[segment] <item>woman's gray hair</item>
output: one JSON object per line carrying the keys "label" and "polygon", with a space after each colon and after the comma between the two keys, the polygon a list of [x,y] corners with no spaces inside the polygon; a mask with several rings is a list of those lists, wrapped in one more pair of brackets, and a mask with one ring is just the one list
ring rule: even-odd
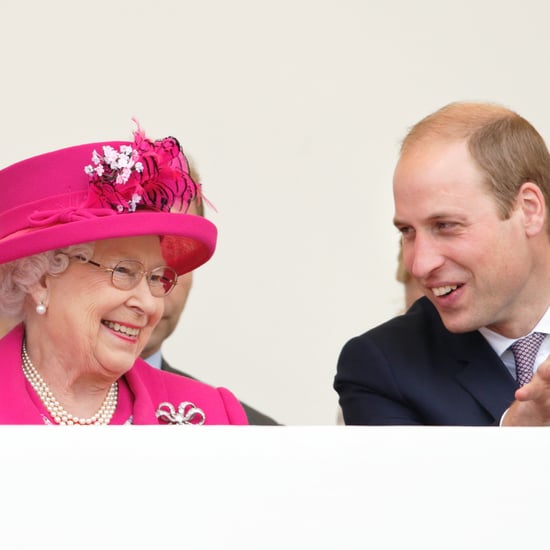
{"label": "woman's gray hair", "polygon": [[12,318],[21,319],[23,312],[24,301],[31,288],[45,275],[57,275],[63,273],[68,267],[70,257],[80,256],[85,260],[91,259],[94,248],[94,243],[86,243],[57,249],[22,258],[0,265],[0,315]]}

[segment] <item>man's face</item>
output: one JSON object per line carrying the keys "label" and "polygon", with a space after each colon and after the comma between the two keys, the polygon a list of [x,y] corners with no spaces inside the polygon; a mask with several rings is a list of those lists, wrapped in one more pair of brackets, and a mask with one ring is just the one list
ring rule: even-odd
{"label": "man's face", "polygon": [[192,271],[178,277],[178,282],[168,296],[164,297],[164,312],[160,320],[154,329],[141,354],[141,357],[146,358],[159,350],[164,340],[172,334],[176,327],[188,297],[192,284]]}
{"label": "man's face", "polygon": [[484,183],[482,174],[472,158],[464,141],[447,142],[433,141],[414,146],[399,161],[394,174],[395,223],[402,234],[404,266],[419,282],[439,313],[445,326],[452,332],[466,332],[485,326],[505,335],[510,331],[516,316],[521,315],[525,305],[521,294],[529,278],[532,259],[519,208],[514,210],[509,219],[504,220],[499,214],[495,200]]}
{"label": "man's face", "polygon": [[[178,282],[169,295],[164,298],[164,312],[160,320],[144,348],[141,354],[141,358],[147,358],[154,353],[159,350],[162,344],[174,331],[178,323],[182,313],[192,286],[192,272],[178,276]],[[198,210],[195,202],[191,202],[188,211],[189,214],[198,215]]]}

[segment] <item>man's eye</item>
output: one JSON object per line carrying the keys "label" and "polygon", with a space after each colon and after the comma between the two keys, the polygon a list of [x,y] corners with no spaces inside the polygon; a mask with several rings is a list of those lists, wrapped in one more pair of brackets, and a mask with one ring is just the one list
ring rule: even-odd
{"label": "man's eye", "polygon": [[409,239],[414,233],[414,231],[412,227],[404,226],[406,227],[402,227],[398,228],[402,238],[405,239]]}
{"label": "man's eye", "polygon": [[453,229],[456,225],[456,223],[454,222],[440,222],[435,226],[440,230],[444,230]]}

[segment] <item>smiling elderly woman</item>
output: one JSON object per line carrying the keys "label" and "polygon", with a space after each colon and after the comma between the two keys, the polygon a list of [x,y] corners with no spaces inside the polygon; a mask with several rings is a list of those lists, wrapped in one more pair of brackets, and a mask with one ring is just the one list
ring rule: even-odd
{"label": "smiling elderly woman", "polygon": [[137,128],[134,142],[105,142],[75,146],[27,159],[0,171],[0,316],[22,321],[1,340],[0,424],[247,424],[246,415],[232,392],[152,368],[138,357],[163,312],[164,298],[175,286],[178,276],[194,269],[208,260],[215,250],[216,227],[205,218],[185,213],[192,200],[200,200],[200,186],[190,177],[188,164],[175,138],[151,141]]}

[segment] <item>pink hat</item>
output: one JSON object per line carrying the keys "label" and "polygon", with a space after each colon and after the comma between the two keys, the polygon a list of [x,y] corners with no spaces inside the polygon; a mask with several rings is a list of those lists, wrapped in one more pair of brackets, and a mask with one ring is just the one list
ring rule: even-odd
{"label": "pink hat", "polygon": [[171,137],[156,141],[148,140],[139,128],[134,133],[135,142],[116,141],[85,144],[58,150],[24,160],[0,171],[0,263],[58,248],[91,241],[121,237],[151,235],[160,235],[162,252],[166,262],[180,274],[193,270],[207,261],[215,250],[217,232],[215,226],[203,217],[184,213],[192,200],[201,200],[200,186],[189,176],[189,166],[177,140]]}

